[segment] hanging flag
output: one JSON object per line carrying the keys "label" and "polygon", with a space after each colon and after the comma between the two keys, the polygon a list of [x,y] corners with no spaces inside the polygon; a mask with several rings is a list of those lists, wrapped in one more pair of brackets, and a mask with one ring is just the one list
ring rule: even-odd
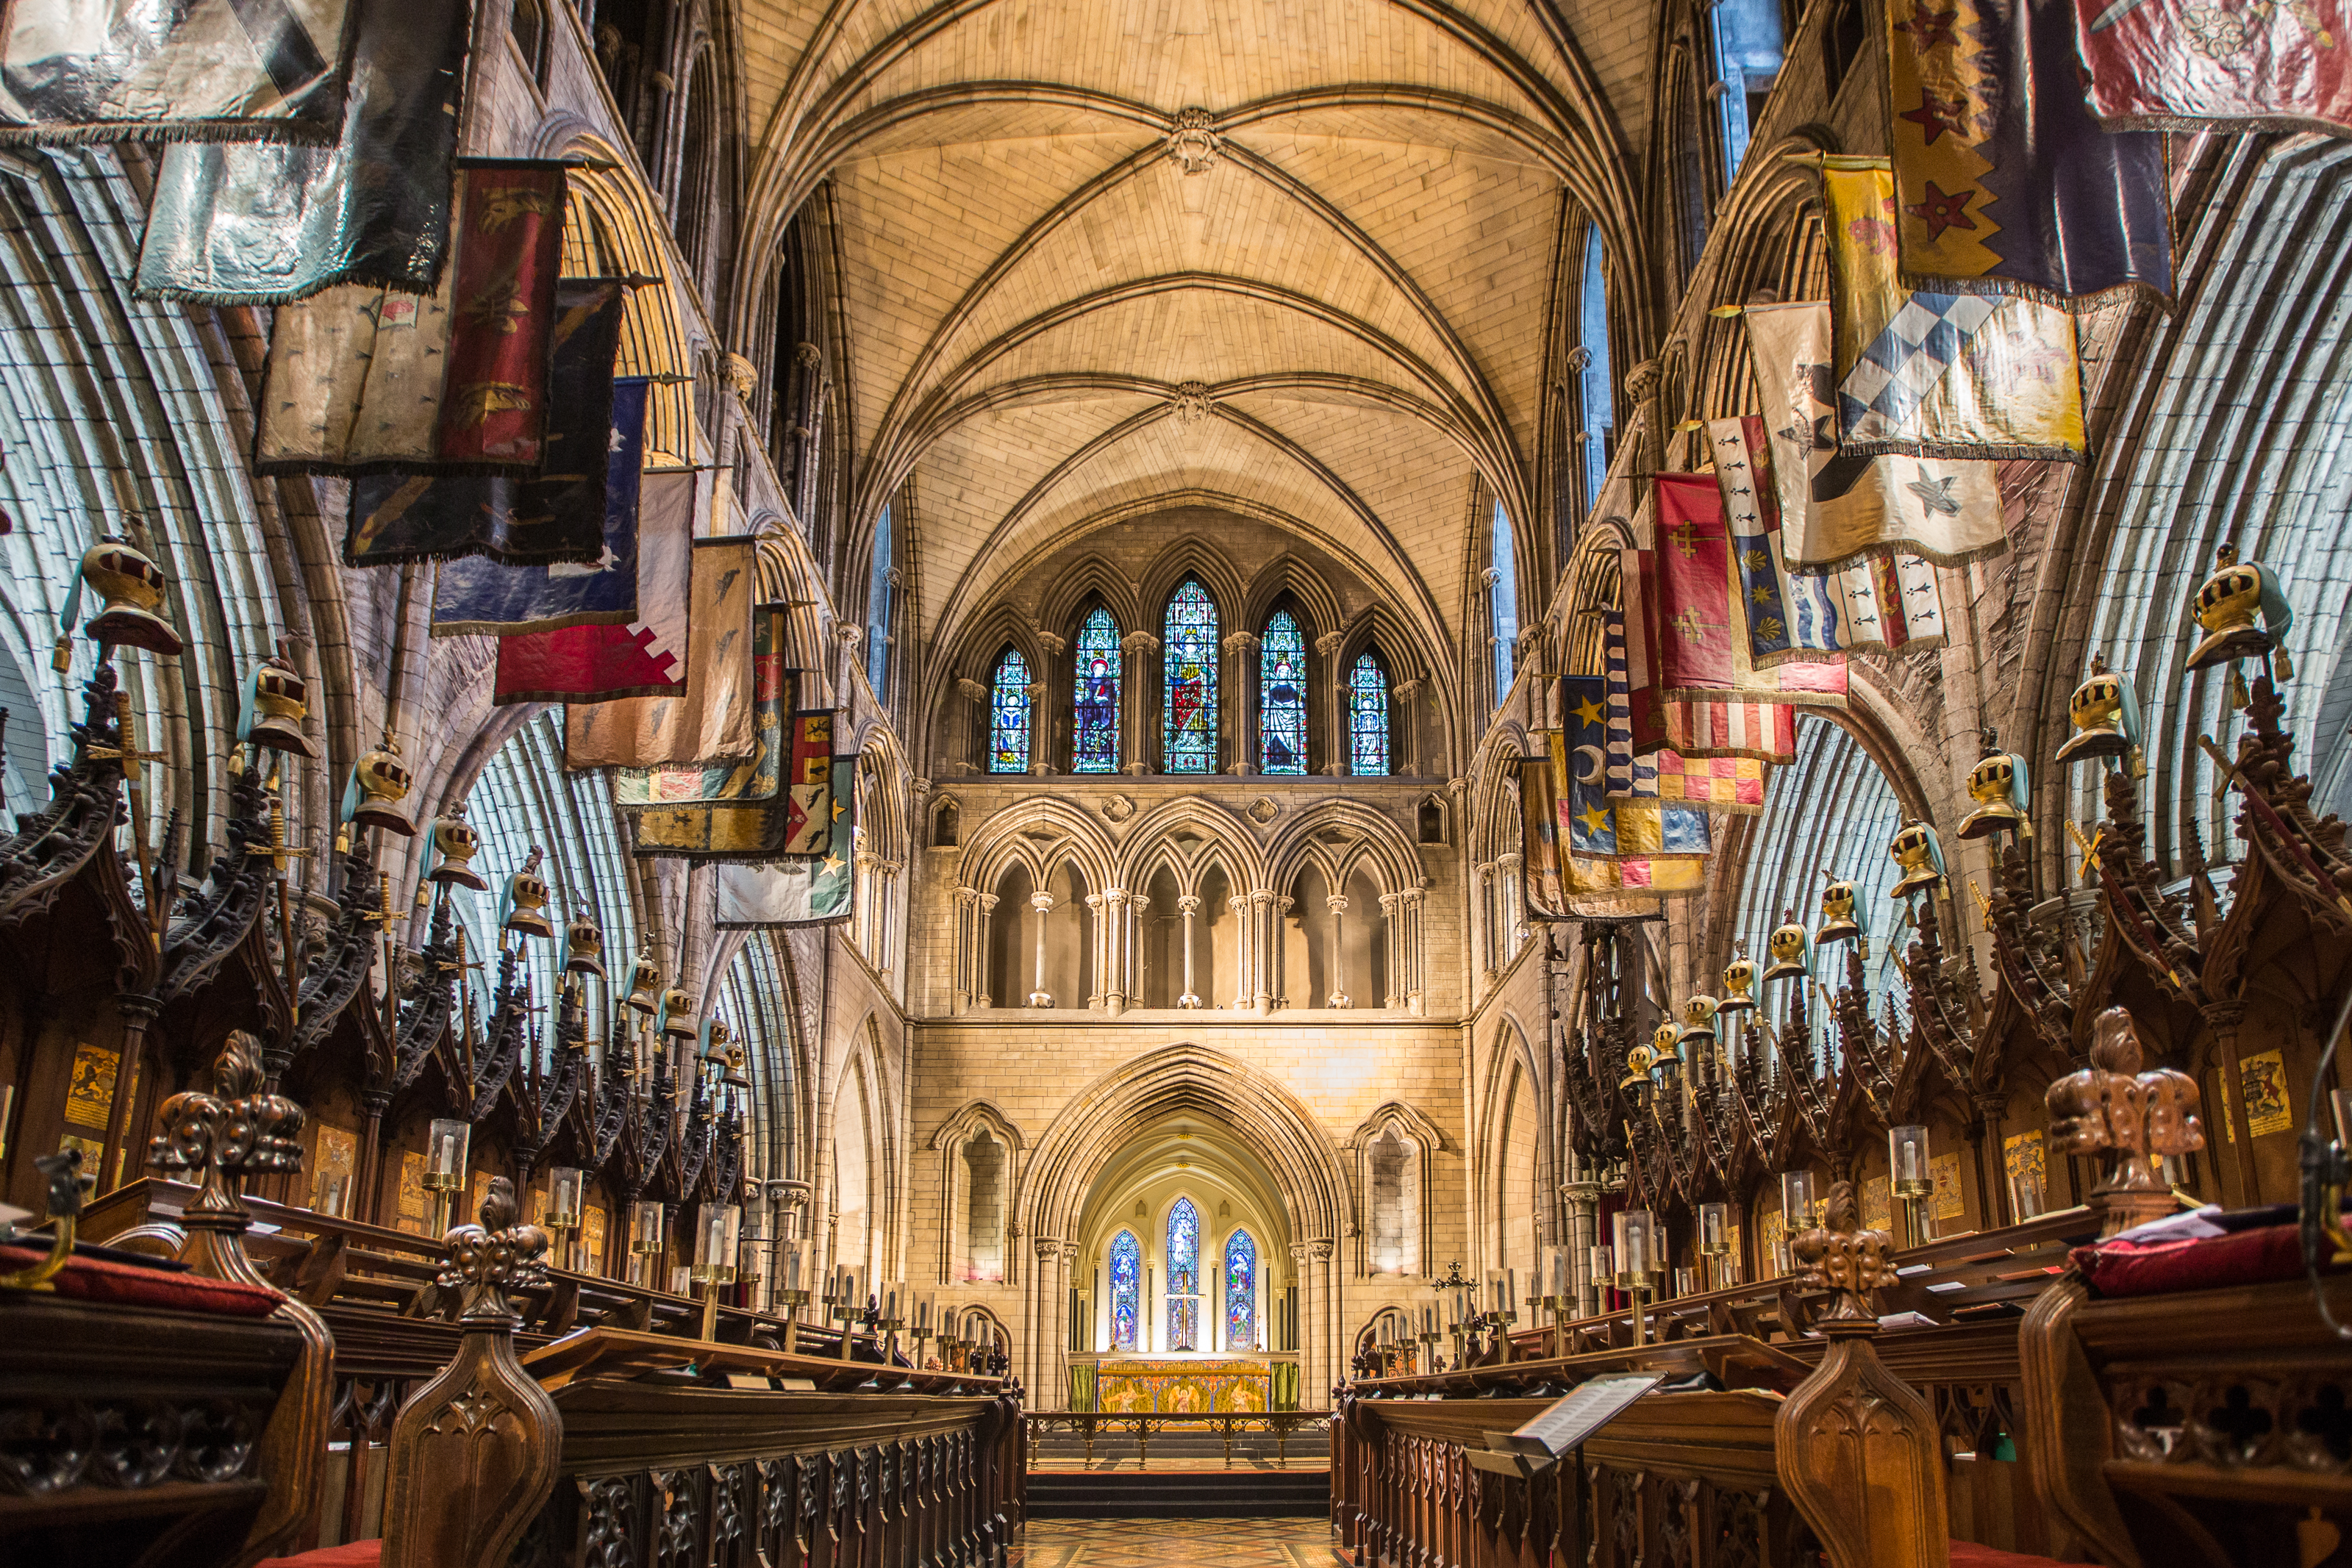
{"label": "hanging flag", "polygon": [[[577,769],[603,767],[631,768],[693,768],[749,759],[754,756],[754,607],[757,542],[747,535],[692,541],[683,693],[569,706],[565,713],[566,768]],[[648,476],[648,484],[673,477],[697,485],[698,475]]]}
{"label": "hanging flag", "polygon": [[1558,734],[1553,731],[1543,737],[1547,750],[1541,755],[1518,761],[1522,827],[1523,899],[1530,918],[1543,920],[1566,919],[1572,914],[1568,903],[1559,837],[1562,801],[1558,785],[1559,774],[1548,743]]}
{"label": "hanging flag", "polygon": [[[791,805],[786,785],[804,731],[792,709],[792,697],[808,679],[804,672],[787,672],[781,664],[786,632],[784,606],[767,604],[755,612],[753,695],[754,756],[743,763],[691,768],[621,768],[612,775],[615,805],[635,815],[635,853],[709,860],[772,860],[782,852]],[[814,716],[825,719],[824,740],[830,741],[830,709]]]}
{"label": "hanging flag", "polygon": [[1895,453],[1976,459],[2081,457],[2086,451],[2074,316],[2063,308],[2013,296],[1909,290],[1897,279],[1895,184],[1885,160],[1832,156],[1822,165],[1831,269],[1838,449],[1848,458]]}
{"label": "hanging flag", "polygon": [[1650,758],[1638,758],[1633,762],[1630,799],[1612,800],[1606,774],[1606,678],[1601,675],[1568,675],[1559,678],[1563,731],[1540,731],[1559,752],[1567,786],[1562,801],[1570,853],[1590,859],[1705,855],[1710,850],[1706,811],[1675,806],[1661,798],[1659,766]]}
{"label": "hanging flag", "polygon": [[[464,528],[476,517],[549,517],[551,529],[571,507],[601,505],[601,556],[587,564],[508,565],[481,555],[449,560],[436,573],[431,635],[553,632],[561,628],[624,625],[638,618],[637,582],[643,444],[648,382],[639,378],[614,381],[588,375],[559,384],[553,444],[562,464],[574,442],[589,439],[593,392],[604,389],[609,396],[606,427],[590,449],[602,454],[602,472],[592,486],[571,475],[521,481],[483,476],[418,480],[399,476],[371,476],[352,483],[354,507],[415,485],[423,489],[401,517],[420,531],[436,530],[432,517],[455,514]],[[390,528],[376,536],[379,546],[398,534]],[[521,534],[521,527],[509,525],[509,537]]]}
{"label": "hanging flag", "polygon": [[833,848],[832,753],[834,736],[834,712],[828,708],[793,714],[784,829],[781,852],[792,856],[824,855]]}
{"label": "hanging flag", "polygon": [[1784,704],[1688,701],[1667,704],[1664,727],[1669,747],[1686,759],[1729,758],[1750,758],[1775,765],[1795,761],[1795,708]]}
{"label": "hanging flag", "polygon": [[856,758],[853,755],[832,758],[831,806],[833,846],[824,855],[756,863],[722,863],[715,869],[718,929],[757,929],[838,923],[855,914],[855,791]]}
{"label": "hanging flag", "polygon": [[[614,380],[611,374],[620,333],[624,285],[611,279],[566,279],[559,286],[553,329],[556,391],[544,447],[550,459],[544,471],[526,476],[372,472],[351,484],[344,559],[352,567],[485,556],[502,568],[606,564],[611,447],[617,439],[642,441],[646,382],[635,380],[635,436],[621,437],[614,428]],[[495,629],[508,601],[492,591],[499,572],[488,564],[440,573],[445,589],[468,596],[460,601],[436,596],[434,634]],[[613,622],[635,619],[634,574],[603,577],[618,597],[592,619]],[[625,465],[625,505],[634,507],[636,467]],[[542,576],[511,580],[526,589],[551,581]],[[590,623],[592,612],[581,610],[569,623]],[[531,606],[518,602],[514,612],[528,613]]]}
{"label": "hanging flag", "polygon": [[1941,564],[1954,565],[2006,550],[1995,464],[1917,456],[1844,457],[1837,450],[1830,307],[1824,301],[1746,308],[1754,375],[1762,395],[1784,563],[1791,569],[1832,567],[1887,548],[1907,550]]}
{"label": "hanging flag", "polygon": [[493,705],[535,701],[593,705],[636,696],[682,696],[688,686],[688,618],[693,555],[692,525],[696,476],[689,471],[645,475],[634,542],[637,619],[623,625],[575,625],[558,630],[499,637]]}
{"label": "hanging flag", "polygon": [[2343,49],[2348,28],[2340,0],[2227,8],[2177,0],[2074,0],[2075,47],[2090,75],[2089,107],[2106,127],[2152,131],[2312,131],[2340,137],[2352,136],[2352,75]]}
{"label": "hanging flag", "polygon": [[[2090,0],[1885,0],[1896,232],[1904,280],[1917,287],[2019,294],[2054,303],[2135,287],[2168,298],[2172,289],[2168,187],[2160,135],[2105,128],[2086,106],[2076,47],[2076,6]],[[2109,11],[2128,8],[2131,0],[2097,0]]]}
{"label": "hanging flag", "polygon": [[353,285],[336,285],[276,312],[258,413],[254,469],[262,474],[467,473],[530,476],[547,460],[551,361],[566,185],[562,163],[459,160],[448,260],[435,293],[422,297]]}
{"label": "hanging flag", "polygon": [[1664,695],[1677,700],[1769,701],[1843,708],[1847,693],[1843,659],[1817,663],[1790,662],[1759,670],[1749,653],[1745,597],[1734,572],[1730,539],[1717,482],[1712,474],[1659,474],[1652,477],[1656,504],[1657,672]]}
{"label": "hanging flag", "polygon": [[0,142],[69,145],[123,141],[259,141],[331,144],[342,120],[348,42],[357,7],[353,0],[191,0],[176,5],[135,5],[124,0],[13,0],[0,32]]}
{"label": "hanging flag", "polygon": [[135,289],[141,296],[215,306],[292,302],[337,282],[428,294],[438,281],[446,246],[461,80],[470,28],[467,0],[407,0],[362,7],[339,141],[330,148],[210,142],[173,144],[162,158],[141,246]]}
{"label": "hanging flag", "polygon": [[1823,577],[1843,599],[1845,634],[1850,651],[1921,652],[1946,645],[1946,625],[1934,567],[1916,555],[1883,552]]}

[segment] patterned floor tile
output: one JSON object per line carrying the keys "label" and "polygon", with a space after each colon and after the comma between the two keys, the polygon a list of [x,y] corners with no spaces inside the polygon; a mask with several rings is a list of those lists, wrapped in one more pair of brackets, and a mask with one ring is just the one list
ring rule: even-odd
{"label": "patterned floor tile", "polygon": [[1033,1521],[1026,1526],[1024,1548],[1015,1555],[1016,1568],[1185,1568],[1192,1564],[1213,1564],[1215,1568],[1332,1568],[1334,1561],[1328,1523],[1319,1519],[1131,1519],[1088,1521]]}

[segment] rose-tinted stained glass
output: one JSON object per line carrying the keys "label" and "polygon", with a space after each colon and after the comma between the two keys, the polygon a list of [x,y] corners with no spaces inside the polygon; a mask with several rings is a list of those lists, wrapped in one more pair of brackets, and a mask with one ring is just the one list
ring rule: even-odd
{"label": "rose-tinted stained glass", "polygon": [[1118,767],[1118,735],[1121,663],[1118,632],[1108,610],[1098,607],[1085,620],[1078,636],[1075,658],[1075,718],[1072,769],[1077,773],[1112,773]]}
{"label": "rose-tinted stained glass", "polygon": [[1361,655],[1349,672],[1349,685],[1351,774],[1360,777],[1386,776],[1389,772],[1389,687],[1386,674],[1370,653]]}
{"label": "rose-tinted stained glass", "polygon": [[1113,1240],[1109,1251],[1110,1279],[1109,1301],[1112,1349],[1134,1352],[1138,1347],[1141,1281],[1141,1256],[1139,1243],[1132,1233],[1122,1229]]}
{"label": "rose-tinted stained glass", "polygon": [[1171,1351],[1198,1350],[1198,1301],[1200,1286],[1199,1214],[1190,1198],[1179,1197],[1168,1219],[1166,1242],[1167,1291],[1169,1299],[1169,1328],[1167,1348]]}
{"label": "rose-tinted stained glass", "polygon": [[1169,773],[1208,773],[1215,771],[1218,687],[1218,618],[1215,604],[1197,580],[1186,580],[1169,600],[1164,624],[1164,768]]}
{"label": "rose-tinted stained glass", "polygon": [[1000,658],[992,685],[990,696],[991,744],[988,769],[991,773],[1025,773],[1030,758],[1029,675],[1025,661],[1018,650],[1009,648]]}
{"label": "rose-tinted stained glass", "polygon": [[1268,622],[1261,643],[1261,769],[1265,774],[1303,775],[1307,770],[1306,650],[1302,632],[1291,612],[1280,610]]}
{"label": "rose-tinted stained glass", "polygon": [[1256,1330],[1255,1290],[1257,1268],[1257,1249],[1254,1239],[1244,1228],[1233,1232],[1225,1252],[1225,1292],[1226,1349],[1234,1351],[1250,1350],[1255,1348]]}

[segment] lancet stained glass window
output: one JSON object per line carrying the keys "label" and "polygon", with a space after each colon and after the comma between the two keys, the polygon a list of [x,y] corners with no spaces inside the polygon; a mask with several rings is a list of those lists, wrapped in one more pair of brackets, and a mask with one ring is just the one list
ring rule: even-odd
{"label": "lancet stained glass window", "polygon": [[1211,773],[1216,769],[1218,617],[1215,604],[1199,580],[1187,579],[1170,598],[1164,622],[1164,768],[1169,773]]}
{"label": "lancet stained glass window", "polygon": [[1117,771],[1121,655],[1118,628],[1107,609],[1097,606],[1081,626],[1075,656],[1075,716],[1072,771],[1078,773],[1109,773]]}
{"label": "lancet stained glass window", "polygon": [[1266,774],[1303,775],[1307,770],[1306,648],[1300,628],[1289,611],[1278,611],[1269,619],[1261,643],[1261,770]]}
{"label": "lancet stained glass window", "polygon": [[1030,762],[1029,674],[1024,658],[1017,649],[1006,649],[997,664],[990,693],[990,750],[988,772],[1000,774],[1026,772]]}
{"label": "lancet stained glass window", "polygon": [[1198,1350],[1200,1275],[1199,1239],[1200,1222],[1197,1208],[1189,1198],[1180,1197],[1171,1211],[1167,1225],[1166,1255],[1168,1308],[1168,1337],[1166,1348],[1171,1352]]}
{"label": "lancet stained glass window", "polygon": [[1386,776],[1390,771],[1389,685],[1387,676],[1375,656],[1369,652],[1361,655],[1351,669],[1349,680],[1351,774],[1360,777]]}
{"label": "lancet stained glass window", "polygon": [[1109,1318],[1113,1350],[1132,1352],[1138,1348],[1141,1281],[1141,1254],[1139,1241],[1130,1231],[1121,1230],[1114,1239],[1109,1249]]}
{"label": "lancet stained glass window", "polygon": [[1256,1337],[1255,1287],[1257,1269],[1257,1248],[1246,1229],[1236,1229],[1230,1237],[1225,1253],[1225,1348],[1230,1351],[1255,1350]]}

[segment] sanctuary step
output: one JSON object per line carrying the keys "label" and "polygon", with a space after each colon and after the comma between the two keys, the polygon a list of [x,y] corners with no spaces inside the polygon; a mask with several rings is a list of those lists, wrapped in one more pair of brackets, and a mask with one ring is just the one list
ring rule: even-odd
{"label": "sanctuary step", "polygon": [[[1137,1472],[1221,1470],[1228,1467],[1226,1437],[1215,1429],[1156,1428],[1150,1436],[1148,1453],[1139,1454],[1136,1435],[1131,1431],[1101,1430],[1096,1434],[1090,1449],[1081,1435],[1032,1426],[1028,1463],[1032,1472]],[[1230,1467],[1235,1470],[1322,1472],[1329,1468],[1328,1424],[1319,1420],[1301,1426],[1282,1441],[1271,1431],[1236,1431],[1231,1438]]]}
{"label": "sanctuary step", "polygon": [[1139,1471],[1130,1467],[1115,1471],[1032,1470],[1027,1479],[1027,1516],[1032,1519],[1255,1518],[1323,1516],[1330,1506],[1330,1477],[1328,1470],[1178,1469]]}

